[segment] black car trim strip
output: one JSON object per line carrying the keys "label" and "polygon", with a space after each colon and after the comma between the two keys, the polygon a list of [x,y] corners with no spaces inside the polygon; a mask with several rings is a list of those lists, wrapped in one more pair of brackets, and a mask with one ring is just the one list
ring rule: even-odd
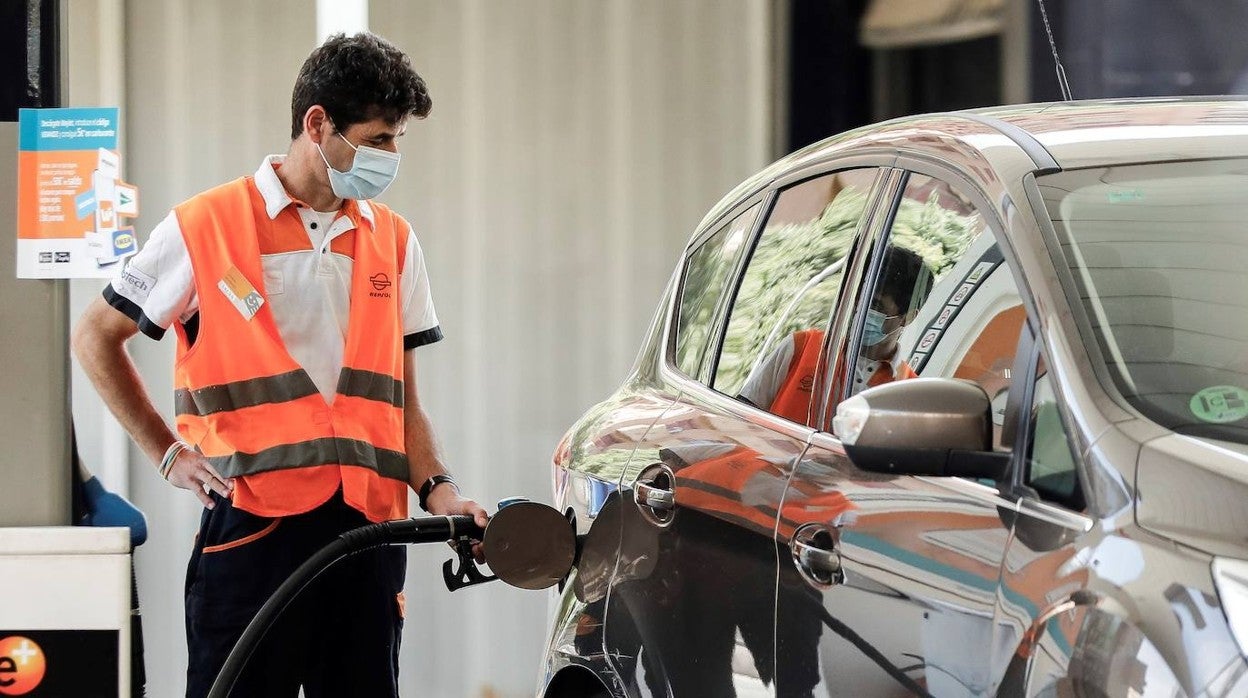
{"label": "black car trim strip", "polygon": [[1031,133],[1020,127],[996,117],[966,112],[949,113],[950,116],[964,118],[995,129],[1007,137],[1022,149],[1036,165],[1039,171],[1044,173],[1060,171],[1061,167],[1049,151]]}

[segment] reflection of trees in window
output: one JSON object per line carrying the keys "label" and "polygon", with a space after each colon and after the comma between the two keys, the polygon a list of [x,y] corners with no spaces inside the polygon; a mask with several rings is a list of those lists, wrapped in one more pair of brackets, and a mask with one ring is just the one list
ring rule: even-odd
{"label": "reflection of trees in window", "polygon": [[954,206],[948,204],[949,192],[920,184],[916,188],[927,191],[921,200],[910,185],[898,209],[891,233],[890,243],[910,250],[921,256],[938,280],[954,265],[973,240],[984,228],[982,217],[969,204]]}
{"label": "reflection of trees in window", "polygon": [[[865,207],[870,187],[869,181],[861,188],[851,183],[836,190],[835,198],[814,220],[769,226],[764,232],[753,255],[733,307],[715,380],[715,389],[733,396],[739,391],[756,359],[764,351],[768,336],[783,339],[798,330],[825,327],[841,284],[842,272],[839,266],[851,247],[856,229]],[[793,308],[789,310],[793,300],[815,277],[831,269],[827,278],[809,288]],[[775,332],[777,321],[783,324]]]}
{"label": "reflection of trees in window", "polygon": [[757,205],[739,216],[707,240],[691,254],[684,281],[678,315],[676,350],[677,366],[689,376],[696,377],[704,355],[717,303],[729,281],[734,265],[758,208]]}

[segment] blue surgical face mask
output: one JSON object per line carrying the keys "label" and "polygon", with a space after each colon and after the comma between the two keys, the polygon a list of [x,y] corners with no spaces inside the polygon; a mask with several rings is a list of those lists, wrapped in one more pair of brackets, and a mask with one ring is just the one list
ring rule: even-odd
{"label": "blue surgical face mask", "polygon": [[319,145],[317,147],[327,167],[332,190],[336,197],[347,199],[372,199],[383,193],[395,179],[400,160],[399,154],[367,146],[354,146],[342,134],[337,133],[355,152],[354,160],[350,169],[345,172],[334,169],[329,163]]}
{"label": "blue surgical face mask", "polygon": [[886,321],[896,316],[889,316],[873,309],[868,309],[864,325],[864,333],[862,343],[863,347],[869,347],[877,345],[884,341],[891,335],[903,328],[899,327],[887,333],[884,331],[883,327]]}

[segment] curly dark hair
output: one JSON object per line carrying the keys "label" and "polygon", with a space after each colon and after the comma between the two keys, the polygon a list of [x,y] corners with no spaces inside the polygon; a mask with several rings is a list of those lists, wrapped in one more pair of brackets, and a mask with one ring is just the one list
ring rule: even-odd
{"label": "curly dark hair", "polygon": [[350,36],[340,33],[331,36],[310,54],[301,67],[292,93],[292,141],[303,132],[303,117],[311,106],[321,104],[338,131],[344,131],[351,125],[381,117],[393,125],[410,116],[423,119],[431,111],[432,103],[424,81],[414,70],[407,55],[388,41],[368,32],[363,32]]}
{"label": "curly dark hair", "polygon": [[886,250],[881,275],[877,283],[876,296],[890,296],[904,314],[909,310],[921,305],[930,291],[930,283],[919,283],[925,281],[924,276],[931,277],[922,258],[915,252],[906,248],[890,244]]}

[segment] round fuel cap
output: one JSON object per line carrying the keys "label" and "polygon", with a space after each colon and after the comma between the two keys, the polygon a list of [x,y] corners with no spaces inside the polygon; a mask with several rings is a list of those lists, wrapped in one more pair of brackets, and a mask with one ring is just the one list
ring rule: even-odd
{"label": "round fuel cap", "polygon": [[534,590],[547,588],[556,584],[568,574],[575,559],[575,537],[571,522],[552,507],[539,503],[524,501],[512,503],[499,510],[491,519],[485,531],[483,543],[486,562],[493,573],[509,585]]}

